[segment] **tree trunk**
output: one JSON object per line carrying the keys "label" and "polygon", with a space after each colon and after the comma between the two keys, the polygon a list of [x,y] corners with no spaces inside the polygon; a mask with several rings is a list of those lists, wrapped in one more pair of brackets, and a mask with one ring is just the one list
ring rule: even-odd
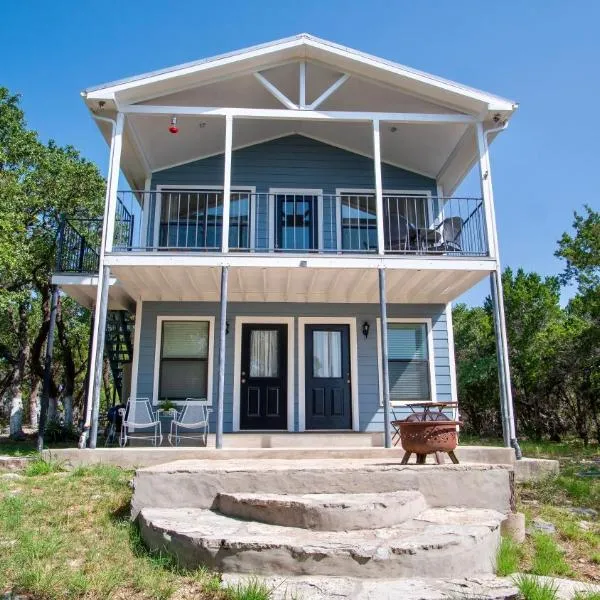
{"label": "tree trunk", "polygon": [[73,423],[73,395],[66,395],[63,397],[64,419],[64,425],[69,428]]}
{"label": "tree trunk", "polygon": [[23,421],[23,404],[22,400],[23,394],[22,389],[26,367],[29,359],[30,349],[28,338],[28,306],[26,302],[20,302],[18,310],[18,329],[19,351],[16,367],[14,372],[10,389],[11,408],[10,413],[10,437],[13,439],[23,439],[25,436],[22,429]]}
{"label": "tree trunk", "polygon": [[41,391],[41,380],[35,375],[32,379],[31,391],[29,401],[29,418],[30,426],[33,430],[38,428],[39,395]]}

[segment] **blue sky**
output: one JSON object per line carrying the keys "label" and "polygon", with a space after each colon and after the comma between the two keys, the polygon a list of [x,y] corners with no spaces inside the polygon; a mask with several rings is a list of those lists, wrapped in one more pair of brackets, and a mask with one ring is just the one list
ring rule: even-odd
{"label": "blue sky", "polygon": [[[598,106],[600,102],[600,1],[506,0],[501,3],[459,0],[343,0],[304,0],[300,2],[233,0],[227,2],[132,0],[94,2],[87,0],[24,1],[3,0],[0,27],[3,55],[0,65],[0,84],[21,95],[28,122],[45,139],[54,138],[59,144],[73,144],[105,172],[108,152],[78,93],[85,87],[303,32],[306,32],[519,101],[520,107],[509,128],[492,146],[492,164],[501,250],[503,264],[554,275],[562,265],[553,255],[558,237],[571,225],[573,211],[586,203],[600,209],[600,195],[594,183],[600,169]],[[486,282],[468,293],[464,299],[477,304],[489,290]],[[477,181],[471,176],[460,191],[479,194]]]}

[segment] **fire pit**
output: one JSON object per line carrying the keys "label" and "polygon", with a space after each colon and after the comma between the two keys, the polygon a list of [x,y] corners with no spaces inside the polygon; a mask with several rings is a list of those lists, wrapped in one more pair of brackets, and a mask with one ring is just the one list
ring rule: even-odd
{"label": "fire pit", "polygon": [[[441,453],[447,453],[454,464],[459,462],[454,453],[458,443],[458,437],[457,426],[462,424],[459,420],[454,420],[441,410],[457,403],[426,403],[428,404],[408,405],[414,413],[403,420],[397,420],[392,423],[398,432],[401,445],[405,452],[402,463],[406,465],[412,454],[416,454],[417,464],[425,464],[427,454],[435,454],[437,464],[443,463],[443,457]],[[413,407],[425,408],[420,412],[414,412]],[[438,409],[432,411],[432,407]]]}

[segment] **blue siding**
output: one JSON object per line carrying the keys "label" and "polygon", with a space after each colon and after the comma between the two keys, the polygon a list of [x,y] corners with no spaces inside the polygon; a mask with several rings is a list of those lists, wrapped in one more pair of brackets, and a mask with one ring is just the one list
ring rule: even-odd
{"label": "blue siding", "polygon": [[[347,316],[356,318],[357,334],[358,381],[360,426],[360,431],[381,431],[383,427],[383,411],[379,403],[376,320],[379,313],[378,305],[360,304],[230,303],[228,307],[228,319],[231,329],[226,339],[225,408],[224,428],[226,432],[232,431],[232,406],[234,358],[235,316],[281,316],[306,317]],[[140,359],[138,377],[138,395],[152,397],[153,383],[157,316],[218,316],[218,304],[199,302],[144,302],[143,307],[140,342]],[[451,400],[450,371],[445,309],[443,305],[392,305],[388,307],[388,317],[410,318],[427,317],[432,319],[434,343],[434,365],[438,400]],[[213,380],[213,403],[216,402],[217,386],[217,376],[218,338],[215,336]],[[295,428],[298,429],[298,373],[296,369],[294,386],[295,392]],[[371,332],[366,340],[360,331],[363,321],[371,323]],[[295,323],[295,365],[297,360],[298,322],[296,318]]]}
{"label": "blue siding", "polygon": [[[300,135],[291,135],[234,151],[232,155],[232,186],[255,186],[257,194],[268,193],[269,188],[307,188],[322,189],[324,194],[335,194],[337,188],[375,189],[373,160]],[[224,155],[218,155],[154,173],[152,179],[153,190],[158,185],[191,185],[222,186],[224,173]],[[383,187],[389,189],[412,190],[427,190],[436,195],[436,184],[435,180],[383,163],[382,168]],[[265,197],[259,199],[256,208],[256,248],[266,248],[268,241],[268,203]],[[335,248],[335,202],[325,197],[323,211],[324,248]],[[153,218],[151,216],[149,227],[151,232]]]}

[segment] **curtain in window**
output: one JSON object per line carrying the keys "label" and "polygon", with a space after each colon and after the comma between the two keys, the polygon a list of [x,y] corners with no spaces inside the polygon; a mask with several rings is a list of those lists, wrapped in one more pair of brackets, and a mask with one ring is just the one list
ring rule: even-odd
{"label": "curtain in window", "polygon": [[427,340],[427,328],[425,324],[388,323],[388,355],[390,399],[394,401],[421,400],[430,400],[429,362]]}
{"label": "curtain in window", "polygon": [[163,321],[159,383],[159,399],[182,400],[188,397],[205,398],[207,393],[209,322],[205,321]]}
{"label": "curtain in window", "polygon": [[250,341],[250,377],[279,377],[278,369],[279,365],[278,356],[278,330],[252,330]]}
{"label": "curtain in window", "polygon": [[313,376],[316,378],[339,378],[342,376],[341,371],[341,334],[339,331],[313,331]]}

